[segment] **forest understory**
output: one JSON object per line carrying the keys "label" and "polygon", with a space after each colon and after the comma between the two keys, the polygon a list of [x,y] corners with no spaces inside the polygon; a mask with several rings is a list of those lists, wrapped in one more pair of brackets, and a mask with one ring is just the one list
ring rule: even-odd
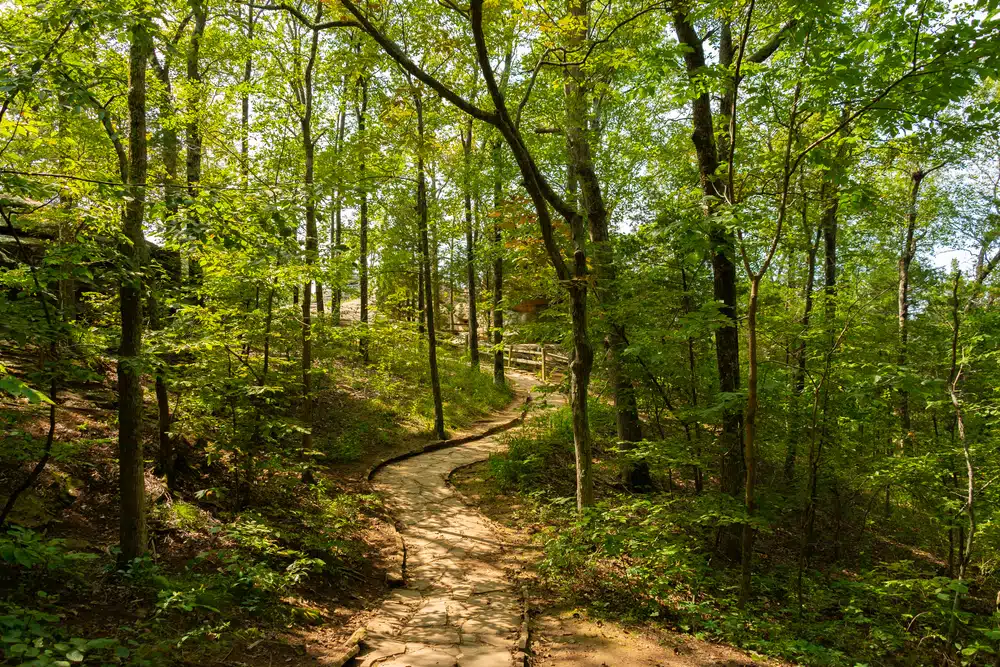
{"label": "forest understory", "polygon": [[[336,360],[320,347],[319,364],[336,364],[338,381],[317,386],[317,449],[291,467],[257,459],[252,480],[242,479],[238,454],[213,445],[226,425],[225,406],[173,430],[177,443],[176,481],[170,489],[151,467],[145,475],[149,506],[149,555],[121,567],[117,564],[118,522],[113,365],[99,361],[88,379],[62,389],[51,459],[31,489],[20,496],[9,518],[14,529],[1,541],[0,594],[4,601],[7,660],[30,659],[33,652],[12,650],[18,643],[55,653],[53,661],[77,651],[89,664],[123,658],[136,664],[325,664],[323,658],[333,656],[388,591],[387,572],[400,557],[392,518],[366,478],[373,465],[436,440],[428,427],[428,404],[421,386],[428,380],[418,364],[377,371],[356,362]],[[442,350],[443,389],[449,433],[458,431],[511,402],[510,390],[494,388],[491,375],[475,374],[452,351]],[[46,406],[5,402],[0,413],[7,433],[0,471],[0,488],[13,489],[27,472],[23,462],[45,438],[48,426]],[[37,360],[8,347],[2,355],[8,369],[16,373]],[[175,401],[195,400],[199,388]],[[156,417],[155,404],[148,400],[147,414]],[[155,421],[145,425],[155,435]]]}
{"label": "forest understory", "polygon": [[[593,403],[592,421],[595,429],[595,510],[580,518],[573,510],[573,453],[569,411],[534,418],[522,428],[504,435],[507,451],[456,472],[451,481],[470,503],[505,527],[527,536],[529,549],[538,549],[534,596],[543,628],[548,617],[582,616],[646,636],[695,660],[711,654],[710,646],[718,642],[750,651],[750,656],[721,658],[719,664],[772,658],[782,662],[827,665],[879,664],[903,665],[948,663],[947,650],[940,645],[938,618],[947,617],[954,593],[954,579],[948,576],[947,545],[917,510],[893,505],[887,516],[884,493],[852,495],[826,507],[817,521],[817,541],[809,564],[801,564],[800,517],[781,509],[798,490],[776,484],[761,500],[761,511],[769,517],[768,529],[759,535],[758,594],[750,607],[740,610],[734,574],[740,566],[720,553],[717,516],[726,506],[725,495],[695,488],[690,466],[652,465],[652,486],[639,496],[622,487],[622,470],[631,460],[617,448],[613,411],[605,404]],[[989,627],[1000,582],[996,575],[983,573],[967,581],[967,625]],[[781,478],[780,461],[762,465],[762,478]]]}

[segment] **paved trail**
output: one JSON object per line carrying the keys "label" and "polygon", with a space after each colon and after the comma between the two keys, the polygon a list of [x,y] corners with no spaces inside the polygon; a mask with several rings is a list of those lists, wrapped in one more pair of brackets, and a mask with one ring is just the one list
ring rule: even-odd
{"label": "paved trail", "polygon": [[[470,443],[413,457],[387,466],[373,480],[388,499],[403,528],[401,533],[406,545],[406,587],[395,590],[383,604],[375,619],[369,623],[365,644],[370,650],[359,658],[360,665],[390,667],[510,667],[521,622],[521,596],[496,563],[504,548],[491,524],[461,500],[447,484],[447,476],[455,468],[484,459],[501,447],[495,435]],[[521,412],[520,400],[517,407],[476,428],[479,432],[509,420]],[[535,381],[520,375],[512,377],[520,393],[526,393]]]}

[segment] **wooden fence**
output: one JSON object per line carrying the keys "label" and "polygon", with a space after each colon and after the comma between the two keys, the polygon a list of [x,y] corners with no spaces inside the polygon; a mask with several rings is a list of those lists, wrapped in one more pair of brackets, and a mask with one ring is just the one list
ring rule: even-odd
{"label": "wooden fence", "polygon": [[505,362],[511,367],[518,368],[539,374],[542,380],[546,381],[557,375],[563,376],[568,372],[569,358],[564,354],[547,346],[536,344],[513,344],[504,346]]}
{"label": "wooden fence", "polygon": [[[508,343],[503,346],[505,366],[527,371],[540,376],[542,380],[546,381],[567,375],[569,370],[569,357],[557,347],[551,345],[547,346],[534,343],[526,343],[512,344]],[[439,338],[440,343],[459,349],[468,349],[468,333]],[[480,339],[480,350],[484,361],[491,361],[490,343],[484,339]],[[441,334],[447,334],[446,330],[441,330]]]}

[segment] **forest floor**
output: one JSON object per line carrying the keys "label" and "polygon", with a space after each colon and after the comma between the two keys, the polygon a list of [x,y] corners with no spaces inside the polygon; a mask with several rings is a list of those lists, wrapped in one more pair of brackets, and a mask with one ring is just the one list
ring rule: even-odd
{"label": "forest floor", "polygon": [[783,664],[724,645],[706,641],[650,623],[626,624],[607,617],[595,617],[592,611],[568,601],[546,584],[536,571],[541,549],[531,537],[539,531],[539,526],[524,524],[517,497],[497,493],[488,478],[488,465],[484,460],[470,465],[459,464],[448,480],[472,513],[484,516],[496,534],[502,534],[510,545],[518,545],[518,577],[527,592],[530,612],[530,636],[528,665],[533,667],[734,667]]}
{"label": "forest floor", "polygon": [[[150,664],[227,665],[327,664],[357,627],[363,626],[388,593],[387,574],[398,550],[392,516],[372,489],[367,474],[378,462],[434,442],[426,426],[429,397],[417,363],[374,369],[323,358],[321,364],[335,363],[334,380],[323,381],[317,398],[316,455],[308,463],[315,481],[305,484],[296,464],[272,469],[262,460],[256,485],[249,494],[232,475],[231,456],[212,442],[195,442],[188,432],[225,421],[226,413],[208,413],[177,437],[184,466],[177,491],[168,492],[161,478],[147,471],[151,555],[123,571],[114,566],[118,519],[115,381],[112,362],[99,361],[92,377],[60,388],[53,455],[37,484],[17,501],[10,533],[0,535],[0,613],[7,625],[19,622],[44,651],[58,652],[71,641],[90,642],[86,659],[115,658],[114,651],[131,652],[130,660],[151,660]],[[520,408],[523,396],[513,402],[509,392],[493,390],[492,375],[470,373],[467,361],[446,350],[440,359],[447,426],[452,437],[481,431],[485,419]],[[0,404],[0,503],[37,459],[48,423],[46,406],[4,399]],[[1,348],[0,357],[12,372],[31,369],[34,359],[16,350]],[[146,388],[146,434],[155,437],[153,390]],[[278,372],[294,373],[293,364],[274,357]],[[25,557],[14,563],[7,557],[11,548]],[[155,442],[147,442],[150,459],[155,455]],[[300,566],[309,568],[306,575],[293,576]]]}

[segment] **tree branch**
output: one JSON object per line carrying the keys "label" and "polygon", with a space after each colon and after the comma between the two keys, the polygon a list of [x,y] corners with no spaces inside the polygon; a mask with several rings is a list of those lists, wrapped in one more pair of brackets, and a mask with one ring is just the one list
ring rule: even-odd
{"label": "tree branch", "polygon": [[766,61],[781,45],[787,38],[792,29],[797,25],[797,19],[792,19],[783,25],[781,29],[765,44],[752,54],[746,57],[746,61],[756,64],[760,64]]}
{"label": "tree branch", "polygon": [[358,22],[352,21],[334,20],[322,22],[314,22],[294,6],[284,3],[265,5],[261,5],[253,3],[247,3],[247,6],[254,9],[273,11],[285,11],[292,15],[304,26],[313,31],[319,31],[334,28],[352,27],[357,28],[363,27]]}
{"label": "tree branch", "polygon": [[495,125],[497,114],[481,109],[462,97],[442,82],[431,75],[411,60],[394,41],[390,39],[368,20],[352,0],[341,0],[341,4],[354,16],[361,28],[378,43],[387,54],[409,73],[432,89],[459,109],[479,120]]}
{"label": "tree branch", "polygon": [[533,70],[526,90],[517,108],[514,121],[515,127],[519,127],[523,110],[527,103],[533,90],[540,68],[544,64],[546,56],[551,52],[551,48],[547,48],[540,57]]}

